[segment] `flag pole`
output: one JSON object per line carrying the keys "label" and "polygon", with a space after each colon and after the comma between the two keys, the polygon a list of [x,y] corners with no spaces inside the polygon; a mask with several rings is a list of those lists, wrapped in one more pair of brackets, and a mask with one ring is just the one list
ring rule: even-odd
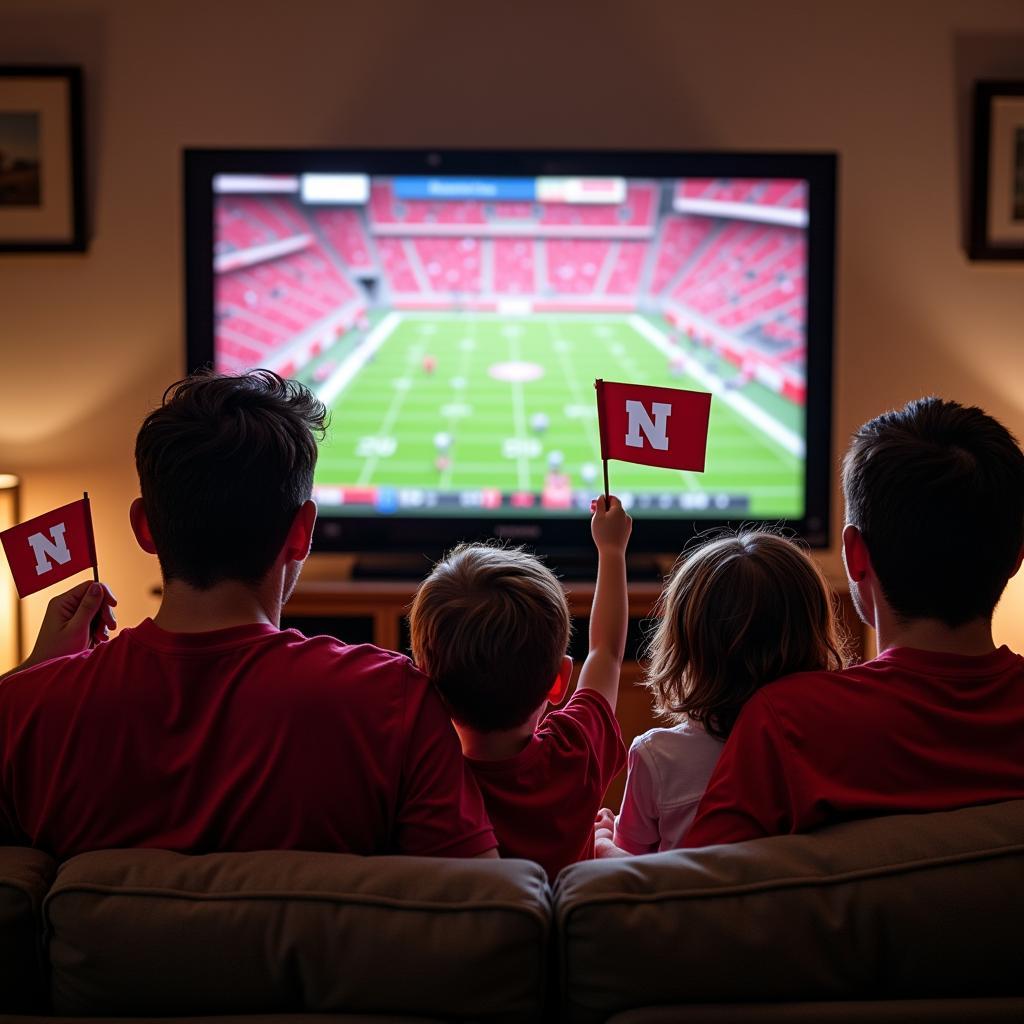
{"label": "flag pole", "polygon": [[597,395],[597,402],[601,455],[603,463],[605,502],[606,513],[610,508],[609,486],[608,475],[608,461],[605,456],[606,446],[606,431],[604,401],[604,380],[600,378],[595,380],[595,388]]}
{"label": "flag pole", "polygon": [[91,507],[88,492],[84,490],[83,497],[88,517],[89,529],[90,553],[92,557],[93,577],[94,582],[99,582],[98,565],[98,559],[96,555],[95,539],[94,538],[91,511]]}
{"label": "flag pole", "polygon": [[[93,582],[99,583],[98,565],[91,513],[91,507],[88,492],[84,490],[83,497],[88,520],[90,551],[93,570]],[[98,632],[103,629],[102,618],[103,613],[101,608],[94,617],[90,625],[90,646],[94,646],[99,642],[95,638]]]}

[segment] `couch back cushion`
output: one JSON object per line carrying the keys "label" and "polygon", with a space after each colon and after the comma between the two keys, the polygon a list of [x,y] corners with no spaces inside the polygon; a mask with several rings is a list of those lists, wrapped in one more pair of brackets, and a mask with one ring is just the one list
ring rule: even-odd
{"label": "couch back cushion", "polygon": [[847,823],[812,835],[777,837],[733,845],[574,865],[560,874],[554,892],[564,1019],[593,1022],[632,1007],[690,1003],[1024,995],[1024,800],[936,814],[890,817]]}
{"label": "couch back cushion", "polygon": [[526,861],[448,860],[291,852],[268,852],[186,856],[169,852],[140,850],[87,853],[64,863],[45,903],[54,1011],[73,1014],[170,1015],[301,1011],[466,1016],[488,1021],[519,1020],[539,1014],[544,995],[551,897],[542,868]]}
{"label": "couch back cushion", "polygon": [[0,847],[0,1013],[29,1012],[43,1008],[46,993],[42,933],[41,906],[57,867],[50,857],[36,850],[17,847]]}

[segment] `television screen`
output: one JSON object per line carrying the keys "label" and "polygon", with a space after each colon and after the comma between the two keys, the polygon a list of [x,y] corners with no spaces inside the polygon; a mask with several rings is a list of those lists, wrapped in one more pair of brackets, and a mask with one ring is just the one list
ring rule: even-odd
{"label": "television screen", "polygon": [[826,532],[832,240],[832,160],[826,157],[761,159],[705,156],[689,168],[683,154],[643,159],[571,154],[543,161],[515,154],[478,154],[459,165],[458,154],[361,155],[286,160],[196,152],[188,169],[190,355],[228,372],[263,366],[309,385],[331,410],[331,427],[321,450],[314,486],[322,517],[339,520],[540,523],[582,518],[603,486],[594,385],[595,378],[712,392],[706,471],[702,475],[614,462],[609,468],[612,490],[645,521],[787,521],[814,539]]}

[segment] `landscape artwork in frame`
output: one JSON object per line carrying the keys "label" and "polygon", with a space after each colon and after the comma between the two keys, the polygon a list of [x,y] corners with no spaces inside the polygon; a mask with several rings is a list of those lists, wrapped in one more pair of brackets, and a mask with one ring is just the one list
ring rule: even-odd
{"label": "landscape artwork in frame", "polygon": [[85,243],[81,156],[81,72],[73,67],[0,66],[0,252],[61,251],[84,251]]}
{"label": "landscape artwork in frame", "polygon": [[973,171],[969,254],[972,259],[1024,259],[1024,81],[982,81],[975,84],[973,153]]}

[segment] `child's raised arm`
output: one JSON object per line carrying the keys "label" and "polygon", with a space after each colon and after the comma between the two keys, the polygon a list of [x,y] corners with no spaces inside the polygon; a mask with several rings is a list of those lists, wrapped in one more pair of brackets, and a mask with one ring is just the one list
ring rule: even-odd
{"label": "child's raised arm", "polygon": [[603,695],[614,710],[616,704],[628,622],[628,609],[625,552],[633,523],[618,498],[611,496],[606,510],[604,498],[598,498],[592,504],[591,532],[598,552],[598,569],[589,627],[589,653],[582,669],[578,685],[580,689],[593,689]]}

